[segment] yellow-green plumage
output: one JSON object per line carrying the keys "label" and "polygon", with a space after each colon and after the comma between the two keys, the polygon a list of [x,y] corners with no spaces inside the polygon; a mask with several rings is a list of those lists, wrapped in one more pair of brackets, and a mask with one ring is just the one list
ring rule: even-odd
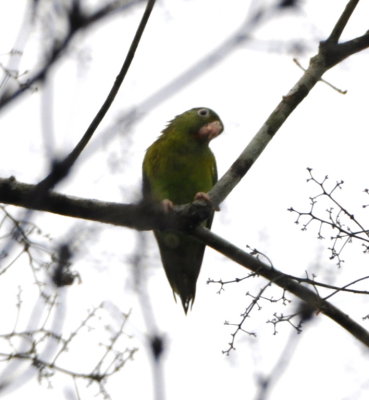
{"label": "yellow-green plumage", "polygon": [[[147,150],[143,164],[143,193],[145,199],[157,201],[169,200],[175,205],[185,204],[193,201],[196,194],[200,192],[208,192],[217,180],[217,175],[215,158],[208,145],[210,140],[222,132],[223,126],[217,114],[212,110],[205,108],[194,108],[174,118],[164,130],[161,135]],[[204,244],[185,234],[172,231],[154,231],[158,243],[164,268],[173,291],[179,295],[186,313],[195,298],[197,280],[200,270],[204,252]],[[204,223],[210,228],[212,217]]]}

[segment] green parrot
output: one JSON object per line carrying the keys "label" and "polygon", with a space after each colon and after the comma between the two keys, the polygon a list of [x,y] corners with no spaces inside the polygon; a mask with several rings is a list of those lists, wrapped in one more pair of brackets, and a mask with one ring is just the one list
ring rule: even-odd
{"label": "green parrot", "polygon": [[[218,115],[210,109],[202,107],[189,110],[175,117],[162,132],[161,136],[148,148],[143,163],[143,196],[145,200],[162,202],[164,208],[167,212],[175,205],[185,204],[197,199],[209,200],[207,193],[217,181],[217,171],[215,158],[209,147],[209,142],[223,131],[223,125]],[[201,266],[205,248],[203,243],[186,234],[174,231],[159,231],[154,231],[159,248],[163,265],[176,300],[176,293],[180,297],[185,313],[192,307],[196,291],[196,284]],[[203,223],[210,229],[213,215]]]}

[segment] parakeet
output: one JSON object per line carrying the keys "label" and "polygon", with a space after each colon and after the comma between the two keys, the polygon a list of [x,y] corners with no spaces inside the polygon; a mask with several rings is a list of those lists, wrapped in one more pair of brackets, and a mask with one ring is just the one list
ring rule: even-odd
{"label": "parakeet", "polygon": [[[217,171],[215,158],[209,147],[209,142],[223,132],[223,124],[217,114],[209,108],[200,107],[189,110],[175,117],[162,132],[161,136],[148,148],[143,163],[143,199],[154,201],[161,201],[164,208],[168,210],[174,205],[179,205],[191,202],[195,199],[208,199],[206,193],[210,190],[217,180]],[[197,280],[201,266],[205,248],[203,243],[186,234],[174,231],[159,231],[154,231],[159,248],[163,265],[168,279],[175,295],[179,294],[185,313],[192,305],[195,297]],[[203,223],[210,228],[213,216]]]}

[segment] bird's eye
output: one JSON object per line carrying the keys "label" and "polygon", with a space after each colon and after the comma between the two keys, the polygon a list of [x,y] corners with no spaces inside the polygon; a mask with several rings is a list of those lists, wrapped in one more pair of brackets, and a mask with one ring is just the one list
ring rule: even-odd
{"label": "bird's eye", "polygon": [[202,117],[207,117],[209,114],[209,110],[205,108],[201,108],[203,109],[198,110],[198,115]]}

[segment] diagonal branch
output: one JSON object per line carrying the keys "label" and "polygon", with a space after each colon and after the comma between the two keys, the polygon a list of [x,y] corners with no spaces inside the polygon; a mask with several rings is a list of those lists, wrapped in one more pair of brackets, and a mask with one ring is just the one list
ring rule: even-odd
{"label": "diagonal branch", "polygon": [[309,66],[303,75],[299,80],[277,106],[237,159],[209,193],[211,200],[215,207],[219,205],[230,193],[248,171],[264,150],[282,125],[295,109],[309,93],[325,72],[338,63],[351,55],[369,47],[369,34],[368,32],[362,36],[347,42],[339,44],[335,43],[332,38],[338,39],[350,16],[358,1],[351,0],[347,5],[329,38],[320,44],[318,54],[311,58]]}
{"label": "diagonal branch", "polygon": [[52,67],[60,58],[78,32],[82,31],[105,18],[111,15],[119,9],[129,7],[135,4],[137,2],[133,1],[124,5],[119,2],[115,4],[114,2],[103,6],[90,15],[84,15],[81,10],[78,2],[74,2],[68,17],[68,21],[70,28],[68,32],[60,42],[54,45],[54,47],[48,56],[44,65],[17,90],[11,93],[6,92],[0,96],[0,111],[4,111],[5,107],[20,97],[35,84],[43,81],[48,74]]}
{"label": "diagonal branch", "polygon": [[296,282],[287,275],[278,270],[267,265],[258,259],[245,252],[234,245],[218,236],[204,227],[199,226],[194,230],[193,235],[211,247],[234,261],[293,294],[311,306],[318,313],[320,312],[327,316],[345,329],[366,346],[369,347],[369,332],[336,307],[329,302],[323,299],[310,289]]}
{"label": "diagonal branch", "polygon": [[[55,185],[66,177],[95,132],[112,104],[126,75],[134,57],[137,48],[153,8],[155,4],[156,0],[148,0],[146,6],[145,10],[139,24],[120,71],[107,97],[81,139],[73,150],[65,157],[60,161],[53,160],[51,171],[48,174],[43,180],[39,182],[33,190],[32,195],[29,199],[30,203],[24,219],[29,219],[31,214],[31,209],[40,209],[40,206],[45,204],[45,197],[48,197],[48,193]],[[71,40],[74,31],[87,25],[86,20],[78,6],[78,2],[74,2],[70,17],[70,21],[71,27],[70,32],[66,39]],[[9,251],[11,244],[10,242],[4,247]],[[43,72],[45,77],[48,69]],[[0,109],[2,99],[0,97]],[[109,5],[107,9],[109,12]],[[67,46],[68,42],[64,45]]]}
{"label": "diagonal branch", "polygon": [[346,6],[344,11],[341,15],[331,33],[327,40],[327,41],[335,43],[337,43],[352,14],[359,2],[359,0],[350,0]]}
{"label": "diagonal branch", "polygon": [[[42,202],[38,202],[38,210],[46,211],[69,216],[138,229],[183,229],[186,224],[185,216],[163,213],[162,209],[154,205],[140,204],[136,205],[115,203],[81,199],[50,192],[46,194]],[[267,265],[249,254],[204,228],[200,226],[191,232],[197,238],[234,261],[290,292],[307,303],[318,312],[321,312],[343,327],[364,344],[369,346],[369,333],[362,327],[333,305],[320,297],[313,291],[304,286],[292,277]],[[17,182],[13,179],[0,179],[0,202],[27,207],[32,206],[32,194],[35,189],[35,185],[29,185]]]}
{"label": "diagonal branch", "polygon": [[148,0],[145,10],[133,39],[120,71],[115,80],[106,98],[81,139],[76,146],[62,161],[55,163],[54,167],[47,177],[42,180],[38,185],[41,191],[49,190],[51,188],[68,174],[70,170],[86,146],[100,124],[111,106],[120,88],[132,62],[147,23],[153,8],[156,0]]}
{"label": "diagonal branch", "polygon": [[319,55],[311,59],[309,67],[299,81],[293,87],[287,95],[283,97],[281,102],[277,106],[237,159],[212,189],[210,190],[209,195],[213,204],[217,207],[226,198],[252,166],[267,146],[282,125],[294,110],[308,94],[318,81],[326,70]]}

